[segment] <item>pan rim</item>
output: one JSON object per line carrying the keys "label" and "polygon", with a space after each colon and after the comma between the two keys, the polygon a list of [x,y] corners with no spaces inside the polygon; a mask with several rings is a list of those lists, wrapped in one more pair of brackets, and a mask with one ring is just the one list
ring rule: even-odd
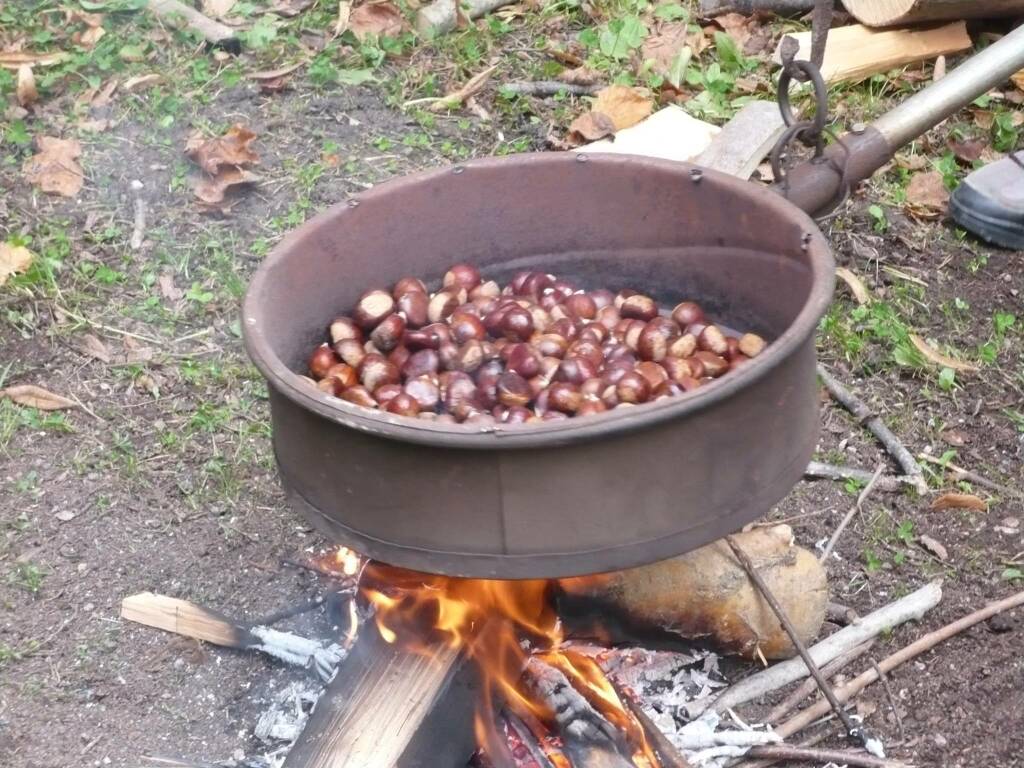
{"label": "pan rim", "polygon": [[807,252],[811,271],[810,294],[792,323],[762,353],[729,375],[688,393],[629,408],[617,409],[593,417],[523,425],[486,425],[440,424],[363,408],[327,395],[309,386],[273,352],[260,325],[268,319],[259,302],[271,271],[285,259],[292,246],[325,219],[336,217],[352,206],[351,200],[338,202],[286,235],[270,252],[251,278],[242,306],[241,326],[246,351],[271,388],[301,407],[339,425],[389,439],[440,448],[491,449],[549,447],[598,439],[648,428],[714,407],[748,386],[752,386],[795,353],[816,330],[819,321],[831,303],[835,280],[835,263],[828,243],[810,216],[768,188],[687,163],[621,154],[526,153],[495,158],[484,158],[395,178],[351,198],[362,204],[390,194],[396,185],[431,184],[453,173],[526,164],[577,164],[583,156],[590,165],[609,168],[625,164],[657,170],[679,177],[680,183],[691,183],[697,170],[753,205],[766,206],[801,226],[803,249]]}

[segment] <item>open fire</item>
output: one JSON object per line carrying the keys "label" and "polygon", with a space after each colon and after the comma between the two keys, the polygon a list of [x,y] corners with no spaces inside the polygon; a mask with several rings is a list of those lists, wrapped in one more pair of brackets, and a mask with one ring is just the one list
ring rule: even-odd
{"label": "open fire", "polygon": [[[526,669],[538,666],[548,671],[555,669],[588,704],[617,730],[617,747],[638,768],[654,768],[660,764],[642,729],[596,661],[566,644],[561,623],[552,606],[553,581],[544,580],[505,581],[455,578],[421,573],[372,562],[364,568],[360,584],[361,594],[375,609],[375,620],[382,638],[415,653],[434,654],[439,646],[447,646],[465,654],[481,670],[482,696],[476,707],[475,726],[478,745],[492,755],[498,736],[495,722],[503,708],[529,723],[542,724],[542,732],[533,734],[553,765],[566,768],[573,763],[557,747],[582,735],[559,729],[559,705],[552,702],[551,689],[530,680]],[[566,687],[556,682],[555,689]]]}

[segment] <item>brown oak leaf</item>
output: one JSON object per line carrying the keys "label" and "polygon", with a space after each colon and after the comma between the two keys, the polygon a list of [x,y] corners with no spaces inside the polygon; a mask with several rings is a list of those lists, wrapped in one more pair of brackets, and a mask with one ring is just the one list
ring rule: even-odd
{"label": "brown oak leaf", "polygon": [[567,139],[571,146],[576,146],[598,140],[614,134],[615,126],[611,118],[603,113],[591,111],[579,116],[571,123],[568,130]]}
{"label": "brown oak leaf", "polygon": [[36,140],[37,153],[25,161],[22,169],[24,175],[29,182],[39,187],[43,192],[57,194],[67,197],[74,197],[81,190],[84,180],[83,172],[77,161],[82,152],[80,143],[73,139],[61,139],[53,137],[39,136]]}
{"label": "brown oak leaf", "polygon": [[364,4],[352,10],[348,22],[348,27],[359,41],[363,41],[368,37],[372,35],[379,37],[396,37],[401,34],[405,26],[405,21],[397,7],[389,2],[374,2]]}
{"label": "brown oak leaf", "polygon": [[198,135],[191,136],[186,145],[185,153],[207,173],[216,175],[222,168],[259,164],[259,155],[249,147],[257,135],[243,124],[234,124],[223,137],[205,139]]}
{"label": "brown oak leaf", "polygon": [[616,131],[622,130],[636,124],[651,114],[654,102],[648,93],[641,89],[620,85],[611,85],[598,92],[591,111],[603,114],[610,118]]}

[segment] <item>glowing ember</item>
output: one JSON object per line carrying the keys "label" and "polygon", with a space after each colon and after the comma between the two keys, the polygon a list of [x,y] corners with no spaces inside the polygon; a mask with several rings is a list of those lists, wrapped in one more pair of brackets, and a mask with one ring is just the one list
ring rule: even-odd
{"label": "glowing ember", "polygon": [[[555,720],[549,706],[522,684],[523,671],[531,654],[562,673],[595,710],[621,731],[633,751],[632,762],[638,768],[653,768],[659,765],[640,728],[595,660],[563,647],[563,631],[551,602],[552,582],[545,580],[501,581],[451,578],[406,570],[372,562],[365,566],[359,588],[365,599],[376,608],[375,618],[381,636],[389,643],[399,642],[406,650],[428,654],[440,644],[461,650],[482,670],[484,696],[477,709],[475,726],[478,743],[484,747],[494,739],[496,710],[503,705],[518,714],[551,725]],[[567,765],[561,759],[556,765]]]}

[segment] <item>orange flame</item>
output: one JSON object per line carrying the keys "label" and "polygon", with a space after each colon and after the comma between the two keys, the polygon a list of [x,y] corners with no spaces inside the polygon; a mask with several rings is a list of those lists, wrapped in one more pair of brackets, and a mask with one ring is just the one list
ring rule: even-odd
{"label": "orange flame", "polygon": [[496,699],[500,698],[509,708],[550,724],[554,716],[545,702],[531,694],[522,684],[522,675],[529,655],[535,654],[544,662],[560,670],[597,711],[622,731],[634,751],[633,762],[637,768],[655,768],[659,763],[647,743],[642,728],[620,700],[615,689],[594,659],[563,647],[563,628],[551,604],[552,582],[545,580],[502,581],[454,578],[416,572],[372,562],[364,567],[360,588],[365,599],[375,607],[375,620],[381,636],[389,643],[399,642],[409,651],[428,654],[440,644],[463,651],[481,670],[484,695],[473,722],[479,745],[486,747],[495,732]]}

